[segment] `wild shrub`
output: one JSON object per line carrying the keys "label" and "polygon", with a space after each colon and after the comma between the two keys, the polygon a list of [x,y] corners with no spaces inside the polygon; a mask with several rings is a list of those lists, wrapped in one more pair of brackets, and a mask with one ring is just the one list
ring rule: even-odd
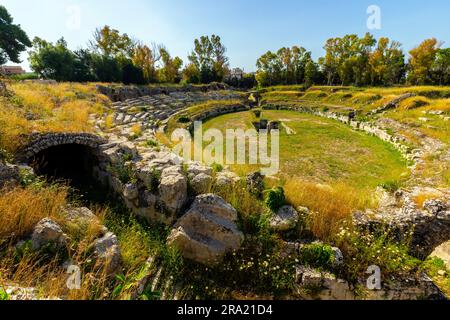
{"label": "wild shrub", "polygon": [[329,245],[319,243],[313,244],[308,245],[304,246],[300,251],[300,258],[301,262],[311,267],[323,269],[327,270],[331,269],[334,259],[334,253],[332,247]]}
{"label": "wild shrub", "polygon": [[213,163],[211,166],[214,172],[217,173],[222,172],[224,169],[222,165],[217,163]]}
{"label": "wild shrub", "polygon": [[0,286],[0,301],[5,301],[10,299],[10,298],[8,294],[4,288]]}
{"label": "wild shrub", "polygon": [[397,180],[392,180],[384,182],[380,185],[382,188],[388,192],[393,193],[398,190],[399,190],[401,186],[401,182]]}
{"label": "wild shrub", "polygon": [[278,211],[282,206],[286,204],[286,198],[284,193],[284,189],[282,187],[278,187],[267,191],[266,195],[266,199],[265,202],[268,208],[274,212]]}
{"label": "wild shrub", "polygon": [[381,226],[372,231],[355,229],[350,224],[341,228],[337,235],[336,242],[337,246],[342,250],[344,257],[344,269],[345,277],[351,281],[356,281],[358,278],[363,277],[368,267],[372,265],[376,265],[380,267],[383,277],[387,279],[392,276],[400,277],[410,275],[420,266],[421,262],[417,259],[410,256],[409,253],[410,233],[407,233],[404,240],[400,240],[395,237],[395,233],[387,226]]}
{"label": "wild shrub", "polygon": [[148,147],[155,148],[159,146],[158,142],[155,141],[150,139],[151,140],[147,140],[146,142],[146,146]]}
{"label": "wild shrub", "polygon": [[134,172],[131,165],[125,163],[125,162],[121,162],[116,164],[108,166],[108,171],[109,171],[120,180],[123,184],[127,184],[132,182],[135,178],[134,176]]}

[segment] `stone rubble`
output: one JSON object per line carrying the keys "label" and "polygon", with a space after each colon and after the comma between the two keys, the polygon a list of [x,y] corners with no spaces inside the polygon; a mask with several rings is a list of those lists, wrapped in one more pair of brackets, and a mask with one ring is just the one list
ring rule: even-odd
{"label": "stone rubble", "polygon": [[96,257],[97,265],[108,274],[112,274],[119,268],[121,261],[121,252],[119,246],[119,242],[116,236],[113,233],[109,232],[102,237],[96,240],[93,244],[95,257]]}
{"label": "stone rubble", "polygon": [[296,227],[299,220],[299,215],[297,211],[291,206],[286,205],[280,208],[272,217],[269,222],[271,229],[277,232],[285,232],[293,229]]}
{"label": "stone rubble", "polygon": [[214,266],[221,262],[226,254],[235,251],[239,249],[244,239],[243,233],[239,231],[236,223],[238,218],[236,210],[219,196],[212,194],[205,194],[197,197],[188,212],[178,220],[169,236],[167,241],[169,245],[174,245],[180,249],[184,257],[209,266]]}
{"label": "stone rubble", "polygon": [[68,239],[61,228],[58,223],[49,218],[44,218],[35,226],[31,238],[32,246],[34,250],[39,250],[49,245],[56,245],[57,248],[60,248],[66,245]]}

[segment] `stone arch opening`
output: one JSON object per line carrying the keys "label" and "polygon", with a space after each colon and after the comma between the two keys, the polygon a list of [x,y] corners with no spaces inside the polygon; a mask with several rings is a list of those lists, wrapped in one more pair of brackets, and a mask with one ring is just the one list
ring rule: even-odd
{"label": "stone arch opening", "polygon": [[92,149],[87,146],[76,144],[64,144],[50,147],[42,150],[36,154],[29,160],[30,164],[38,175],[47,177],[50,180],[62,180],[70,182],[74,182],[90,180],[92,179],[92,168],[98,161]]}
{"label": "stone arch opening", "polygon": [[95,174],[95,170],[101,161],[100,145],[104,143],[100,138],[93,135],[79,134],[55,134],[49,135],[41,136],[31,142],[18,156],[20,162],[25,163],[34,169],[35,173],[50,182],[54,182],[65,183],[71,187],[71,194],[78,198],[87,202],[105,202],[108,192],[99,182]]}

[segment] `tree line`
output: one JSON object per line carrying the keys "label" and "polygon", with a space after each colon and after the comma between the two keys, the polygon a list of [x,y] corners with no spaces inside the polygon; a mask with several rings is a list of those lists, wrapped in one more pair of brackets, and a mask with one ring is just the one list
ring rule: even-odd
{"label": "tree line", "polygon": [[245,87],[301,84],[310,86],[314,84],[368,86],[386,86],[402,84],[421,85],[450,85],[450,48],[446,48],[435,38],[427,39],[409,52],[407,58],[400,43],[384,37],[377,40],[368,32],[363,38],[353,34],[335,38],[328,39],[324,45],[325,55],[316,61],[312,57],[311,52],[301,46],[285,47],[275,52],[268,51],[257,60],[257,72],[253,74],[245,74],[239,69],[230,70],[226,47],[222,43],[221,38],[217,35],[203,36],[195,40],[193,48],[185,65],[181,58],[171,56],[167,48],[161,44],[146,44],[108,26],[95,30],[93,38],[86,47],[74,51],[70,50],[64,38],[52,43],[38,37],[31,41],[19,25],[13,24],[13,19],[4,6],[0,6],[0,66],[8,61],[19,63],[20,53],[31,47],[29,54],[30,66],[40,77],[60,81],[87,82],[91,81],[110,82],[122,82],[126,84],[171,83],[190,83],[194,84],[226,81],[233,85]]}
{"label": "tree line", "polygon": [[325,55],[316,62],[311,58],[311,53],[302,47],[282,48],[275,53],[268,51],[257,60],[257,69],[256,78],[260,86],[304,84],[309,85],[316,84],[337,85],[372,86],[386,86],[402,84],[421,85],[450,85],[450,48],[442,48],[443,44],[434,38],[427,39],[410,51],[407,60],[400,43],[386,38],[375,39],[373,35],[368,33],[362,39],[356,35],[348,35],[327,40],[324,47]]}
{"label": "tree line", "polygon": [[222,44],[219,36],[204,36],[194,41],[194,49],[188,58],[189,62],[182,71],[183,62],[181,58],[171,56],[167,48],[161,44],[154,44],[148,45],[125,34],[121,34],[118,30],[106,26],[96,30],[87,48],[71,51],[63,37],[54,44],[39,38],[33,40],[29,58],[31,68],[42,77],[59,81],[68,81],[85,82],[89,81],[112,82],[122,82],[126,84],[177,83],[183,81],[187,83],[209,83],[215,81],[222,82],[228,70],[228,59],[225,55],[226,49]]}

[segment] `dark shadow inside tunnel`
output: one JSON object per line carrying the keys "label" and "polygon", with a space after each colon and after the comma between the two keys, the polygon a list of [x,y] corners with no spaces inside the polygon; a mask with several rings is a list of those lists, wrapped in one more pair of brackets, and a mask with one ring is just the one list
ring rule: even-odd
{"label": "dark shadow inside tunnel", "polygon": [[50,182],[67,183],[71,188],[71,196],[87,203],[102,203],[106,201],[109,192],[108,189],[101,185],[94,176],[93,171],[94,166],[98,165],[98,160],[94,152],[91,147],[75,144],[67,144],[48,148],[39,152],[29,162],[37,175],[45,178]]}

